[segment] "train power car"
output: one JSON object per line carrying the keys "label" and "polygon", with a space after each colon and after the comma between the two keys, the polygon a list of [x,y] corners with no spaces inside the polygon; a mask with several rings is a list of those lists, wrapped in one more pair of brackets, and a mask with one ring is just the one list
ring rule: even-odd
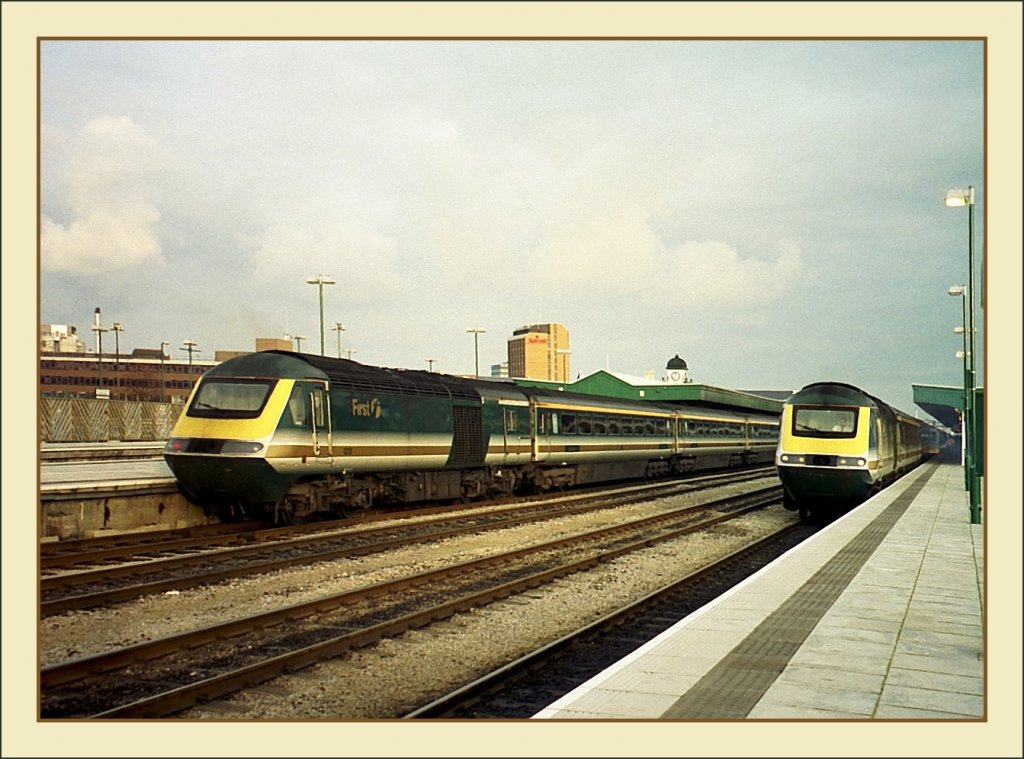
{"label": "train power car", "polygon": [[377,505],[470,499],[622,479],[653,477],[701,469],[771,463],[778,432],[777,415],[740,413],[525,388],[508,382],[466,379],[440,373],[373,367],[349,360],[281,351],[265,351],[232,358],[208,370],[198,381],[163,453],[185,495],[227,520],[245,515],[270,517],[276,522],[294,522],[325,513],[343,514]]}
{"label": "train power car", "polygon": [[784,401],[775,464],[784,488],[784,507],[798,511],[804,520],[837,514],[862,502],[919,464],[935,451],[935,446],[922,442],[932,438],[934,427],[897,410],[853,385],[837,382],[820,382],[807,385]]}

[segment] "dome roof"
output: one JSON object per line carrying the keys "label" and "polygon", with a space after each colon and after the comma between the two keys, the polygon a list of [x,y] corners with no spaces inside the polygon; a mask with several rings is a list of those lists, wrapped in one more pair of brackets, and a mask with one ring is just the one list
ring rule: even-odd
{"label": "dome roof", "polygon": [[666,368],[670,370],[674,369],[678,369],[685,370],[688,368],[686,362],[677,353],[674,357],[668,361]]}

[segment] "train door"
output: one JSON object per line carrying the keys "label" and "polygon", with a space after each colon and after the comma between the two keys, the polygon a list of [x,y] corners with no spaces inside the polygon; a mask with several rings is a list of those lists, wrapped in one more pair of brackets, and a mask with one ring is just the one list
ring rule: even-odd
{"label": "train door", "polygon": [[534,462],[546,461],[550,455],[550,432],[547,426],[550,413],[538,407],[531,402],[530,413],[530,435],[532,443],[531,457]]}
{"label": "train door", "polygon": [[315,459],[329,458],[332,454],[332,432],[330,422],[329,400],[326,383],[317,381],[302,381],[296,383],[288,403],[289,410],[296,426],[308,434]]}

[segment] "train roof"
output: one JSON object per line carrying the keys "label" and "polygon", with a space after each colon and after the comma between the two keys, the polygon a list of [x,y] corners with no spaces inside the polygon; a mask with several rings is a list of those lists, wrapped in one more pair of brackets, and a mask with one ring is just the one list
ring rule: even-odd
{"label": "train roof", "polygon": [[837,401],[850,404],[872,406],[910,421],[931,426],[930,422],[919,419],[884,402],[878,398],[855,386],[847,383],[832,381],[825,381],[808,384],[788,398],[785,403],[836,403]]}
{"label": "train roof", "polygon": [[353,392],[388,393],[426,397],[455,398],[479,403],[481,395],[471,382],[451,375],[415,370],[369,366],[352,360],[278,350],[267,350],[231,358],[206,373],[210,376],[267,376],[298,379],[313,378],[329,380],[333,388],[346,389]]}
{"label": "train roof", "polygon": [[800,403],[844,403],[856,405],[867,405],[888,408],[887,404],[859,388],[847,383],[832,381],[809,383],[785,400],[785,404]]}

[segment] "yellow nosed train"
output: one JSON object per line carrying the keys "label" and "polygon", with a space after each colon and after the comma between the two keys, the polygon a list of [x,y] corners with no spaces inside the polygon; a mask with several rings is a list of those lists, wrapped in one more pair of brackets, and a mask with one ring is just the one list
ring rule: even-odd
{"label": "yellow nosed train", "polygon": [[207,371],[199,381],[164,450],[165,459],[187,496],[227,519],[245,514],[270,516],[276,521],[298,521],[324,512],[343,513],[375,505],[478,498],[616,480],[663,476],[695,470],[770,464],[778,432],[778,415],[620,399],[522,387],[506,381],[467,379],[439,373],[367,366],[353,361],[280,351],[268,351],[232,358]]}
{"label": "yellow nosed train", "polygon": [[834,515],[870,497],[938,451],[936,440],[941,431],[932,425],[901,412],[854,386],[837,382],[821,382],[807,385],[784,402],[775,462],[784,488],[784,504],[787,509],[799,511],[801,518],[806,520]]}

